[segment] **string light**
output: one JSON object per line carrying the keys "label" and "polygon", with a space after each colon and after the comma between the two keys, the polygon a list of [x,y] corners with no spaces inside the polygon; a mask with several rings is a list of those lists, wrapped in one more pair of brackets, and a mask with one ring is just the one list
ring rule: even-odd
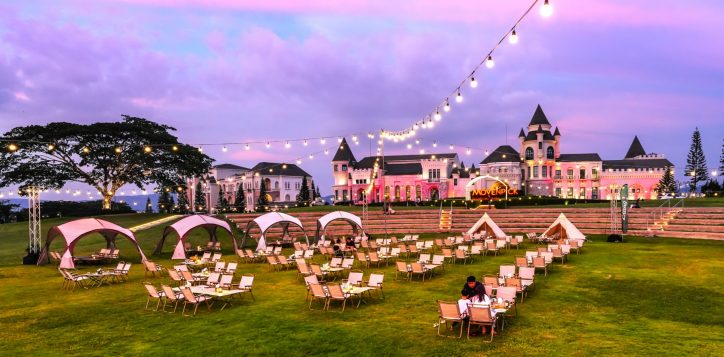
{"label": "string light", "polygon": [[322,138],[321,137],[320,142],[322,145],[326,144],[326,139]]}
{"label": "string light", "polygon": [[49,151],[53,151],[55,149],[55,145],[51,143],[47,145],[47,150]]}
{"label": "string light", "polygon": [[10,152],[14,152],[18,150],[18,146],[16,144],[12,143],[10,143],[7,147]]}
{"label": "string light", "polygon": [[304,147],[305,146],[308,146],[308,142],[306,138],[303,142]]}
{"label": "string light", "polygon": [[324,152],[325,155],[328,155],[329,152],[328,149],[325,149]]}
{"label": "string light", "polygon": [[198,147],[198,152],[203,152],[203,147],[201,146]]}
{"label": "string light", "polygon": [[450,144],[452,145],[449,145],[449,150],[454,150],[454,145]]}
{"label": "string light", "polygon": [[436,121],[440,121],[442,118],[442,117],[439,111],[439,107],[437,110],[436,108],[436,112],[434,116],[434,117]]}
{"label": "string light", "polygon": [[285,146],[286,149],[289,149],[291,146],[290,142],[288,141],[286,141]]}
{"label": "string light", "polygon": [[407,144],[407,149],[411,149],[412,148],[412,144],[407,143],[409,144]]}
{"label": "string light", "polygon": [[245,150],[248,151],[250,150],[250,145],[249,144],[245,144]]}
{"label": "string light", "polygon": [[478,87],[478,83],[475,78],[475,77],[471,75],[470,83],[470,87],[472,88],[476,88]]}
{"label": "string light", "polygon": [[437,148],[435,147],[437,147],[437,143],[435,140],[433,143],[433,147]]}
{"label": "string light", "polygon": [[116,147],[115,146],[114,151],[116,154],[120,154],[122,151],[123,150],[119,147]]}
{"label": "string light", "polygon": [[222,148],[222,152],[228,152],[228,149],[226,145],[225,144]]}
{"label": "string light", "polygon": [[268,150],[271,146],[271,144],[268,140],[266,143],[266,147]]}
{"label": "string light", "polygon": [[88,148],[87,146],[82,148],[82,152],[87,154],[88,153],[90,152],[90,148]]}
{"label": "string light", "polygon": [[540,14],[544,17],[549,17],[551,16],[553,12],[553,8],[551,4],[550,6],[549,0],[545,0],[540,10]]}
{"label": "string light", "polygon": [[492,56],[493,55],[489,55],[485,63],[486,67],[490,69],[492,69],[493,68],[495,64],[493,59]]}
{"label": "string light", "polygon": [[467,155],[471,155],[471,151],[472,152],[470,148],[467,148],[466,153]]}
{"label": "string light", "polygon": [[341,143],[342,141],[342,137],[338,137],[337,139],[338,143]]}
{"label": "string light", "polygon": [[458,90],[456,97],[456,102],[458,103],[462,103],[463,99],[462,95],[459,89]]}
{"label": "string light", "polygon": [[297,165],[301,165],[302,162],[301,159],[297,159],[296,161]]}
{"label": "string light", "polygon": [[146,145],[145,147],[144,145],[143,151],[146,153],[150,153],[152,150],[151,146]]}
{"label": "string light", "polygon": [[176,152],[176,151],[180,150],[179,149],[177,145],[173,145],[172,147],[172,151]]}
{"label": "string light", "polygon": [[509,37],[509,43],[512,44],[517,44],[519,40],[516,30],[517,29],[513,29],[510,36]]}
{"label": "string light", "polygon": [[451,109],[450,104],[448,99],[446,99],[445,102],[444,110],[445,112],[449,112]]}

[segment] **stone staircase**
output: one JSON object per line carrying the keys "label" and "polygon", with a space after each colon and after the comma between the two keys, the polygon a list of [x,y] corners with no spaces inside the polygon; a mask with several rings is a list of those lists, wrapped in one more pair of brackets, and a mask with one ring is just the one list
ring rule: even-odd
{"label": "stone staircase", "polygon": [[[363,222],[364,229],[371,234],[394,234],[445,233],[458,234],[468,230],[486,211],[505,233],[535,232],[540,233],[550,225],[560,213],[564,213],[584,234],[608,234],[610,227],[610,212],[608,208],[530,208],[488,209],[469,210],[465,209],[452,209],[444,223],[439,210],[435,209],[405,210],[397,210],[394,215],[384,215],[380,212],[368,211],[368,219]],[[678,209],[656,225],[650,219],[653,208],[633,209],[629,211],[629,228],[628,235],[708,239],[724,240],[724,207],[687,207]],[[313,236],[317,218],[329,212],[291,212],[292,215],[300,219],[309,236]],[[226,217],[244,230],[247,223],[260,214],[230,214]],[[326,231],[336,234],[351,234],[352,230],[347,222],[333,222]],[[269,239],[277,237],[281,234],[281,228],[275,227],[268,232]],[[292,234],[302,234],[298,229],[289,227]],[[254,228],[250,233],[254,235],[258,235],[258,229]]]}
{"label": "stone staircase", "polygon": [[451,210],[441,210],[440,212],[440,216],[439,229],[443,231],[449,231],[452,229],[453,219],[453,211]]}

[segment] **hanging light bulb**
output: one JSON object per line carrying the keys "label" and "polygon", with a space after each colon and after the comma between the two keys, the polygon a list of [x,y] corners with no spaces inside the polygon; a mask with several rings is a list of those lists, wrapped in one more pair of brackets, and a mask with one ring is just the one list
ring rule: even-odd
{"label": "hanging light bulb", "polygon": [[86,146],[87,147],[84,147],[82,148],[82,152],[87,154],[88,153],[90,152],[90,148]]}
{"label": "hanging light bulb", "polygon": [[413,126],[413,130],[417,130],[418,128],[418,123],[415,123]]}
{"label": "hanging light bulb", "polygon": [[222,148],[222,152],[228,152],[228,149],[226,145],[225,144]]}
{"label": "hanging light bulb", "polygon": [[309,156],[310,159],[313,159],[314,157],[313,153],[312,155],[311,153]]}
{"label": "hanging light bulb", "polygon": [[456,102],[458,103],[462,103],[463,99],[462,95],[459,89],[458,90],[456,97]]}
{"label": "hanging light bulb", "polygon": [[266,143],[266,148],[270,148],[271,146],[270,142],[268,140]]}
{"label": "hanging light bulb", "polygon": [[172,151],[178,151],[178,149],[179,149],[177,145],[173,145],[172,147]]}
{"label": "hanging light bulb", "polygon": [[454,145],[450,144],[452,145],[449,145],[449,150],[454,150]]}
{"label": "hanging light bulb", "polygon": [[512,44],[517,44],[519,40],[517,33],[515,29],[513,29],[509,37],[509,43]]}
{"label": "hanging light bulb", "polygon": [[412,148],[412,144],[408,143],[407,145],[407,149],[411,149]]}
{"label": "hanging light bulb", "polygon": [[203,150],[202,146],[199,146],[198,149],[199,152],[203,152]]}
{"label": "hanging light bulb", "polygon": [[487,68],[491,69],[493,68],[495,64],[493,59],[492,56],[493,55],[489,55],[485,63]]}
{"label": "hanging light bulb", "polygon": [[544,3],[540,9],[540,12],[541,16],[545,17],[549,17],[552,15],[553,11],[553,9],[549,2],[549,0],[545,0]]}
{"label": "hanging light bulb", "polygon": [[439,107],[438,109],[437,107],[436,112],[434,115],[434,119],[437,121],[440,121],[442,117],[439,111]]}
{"label": "hanging light bulb", "polygon": [[444,105],[444,110],[445,112],[449,112],[451,109],[450,104],[448,99],[446,99],[445,106]]}
{"label": "hanging light bulb", "polygon": [[342,142],[342,137],[338,137],[337,139],[339,144],[340,143]]}
{"label": "hanging light bulb", "polygon": [[467,148],[466,153],[468,155],[472,154],[471,153],[471,149],[469,148]]}
{"label": "hanging light bulb", "polygon": [[415,142],[416,145],[419,145],[420,144],[420,140],[418,139],[416,139]]}
{"label": "hanging light bulb", "polygon": [[55,149],[55,145],[51,143],[47,145],[47,150],[49,151],[53,151]]}
{"label": "hanging light bulb", "polygon": [[355,135],[353,135],[352,138],[352,140],[356,142],[357,140],[358,142],[358,137]]}
{"label": "hanging light bulb", "polygon": [[247,142],[247,144],[245,144],[245,150],[248,151],[250,150],[250,146]]}
{"label": "hanging light bulb", "polygon": [[322,145],[326,144],[326,140],[325,138],[321,138],[320,141],[320,142]]}
{"label": "hanging light bulb", "polygon": [[428,128],[433,128],[434,126],[434,121],[433,123],[432,119],[429,119],[428,124]]}
{"label": "hanging light bulb", "polygon": [[114,151],[116,154],[120,154],[122,151],[123,150],[119,147],[116,147],[115,146]]}
{"label": "hanging light bulb", "polygon": [[301,159],[297,159],[296,161],[297,165],[301,165],[302,162]]}
{"label": "hanging light bulb", "polygon": [[303,142],[304,147],[305,146],[308,146],[308,142],[306,138]]}
{"label": "hanging light bulb", "polygon": [[425,150],[424,149],[420,149],[419,152],[419,154],[425,154]]}
{"label": "hanging light bulb", "polygon": [[470,83],[470,87],[472,88],[476,88],[478,87],[478,83],[475,78],[475,77],[471,75]]}
{"label": "hanging light bulb", "polygon": [[437,148],[435,147],[437,147],[437,143],[435,140],[433,143],[433,147]]}
{"label": "hanging light bulb", "polygon": [[424,120],[421,125],[422,128],[425,129],[427,128],[427,124]]}
{"label": "hanging light bulb", "polygon": [[328,155],[329,152],[328,149],[325,149],[324,152],[325,155]]}
{"label": "hanging light bulb", "polygon": [[487,156],[489,155],[489,151],[487,149],[485,152],[486,157]]}
{"label": "hanging light bulb", "polygon": [[286,169],[287,167],[286,163],[285,165],[284,163],[282,166],[283,169]]}

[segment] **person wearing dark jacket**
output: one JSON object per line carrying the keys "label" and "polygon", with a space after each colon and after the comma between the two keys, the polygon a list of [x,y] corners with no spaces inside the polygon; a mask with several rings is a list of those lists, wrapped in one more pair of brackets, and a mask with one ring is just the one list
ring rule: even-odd
{"label": "person wearing dark jacket", "polygon": [[480,282],[478,282],[474,276],[468,276],[467,281],[462,290],[461,293],[463,299],[470,299],[472,300],[474,296],[477,297],[476,301],[484,301],[485,289],[484,285]]}

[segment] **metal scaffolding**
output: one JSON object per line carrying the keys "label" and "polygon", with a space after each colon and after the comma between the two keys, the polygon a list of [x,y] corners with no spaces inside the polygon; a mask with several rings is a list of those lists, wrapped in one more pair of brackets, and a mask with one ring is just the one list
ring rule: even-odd
{"label": "metal scaffolding", "polygon": [[29,221],[29,254],[39,254],[41,250],[41,222],[40,199],[40,189],[34,185],[27,188]]}

